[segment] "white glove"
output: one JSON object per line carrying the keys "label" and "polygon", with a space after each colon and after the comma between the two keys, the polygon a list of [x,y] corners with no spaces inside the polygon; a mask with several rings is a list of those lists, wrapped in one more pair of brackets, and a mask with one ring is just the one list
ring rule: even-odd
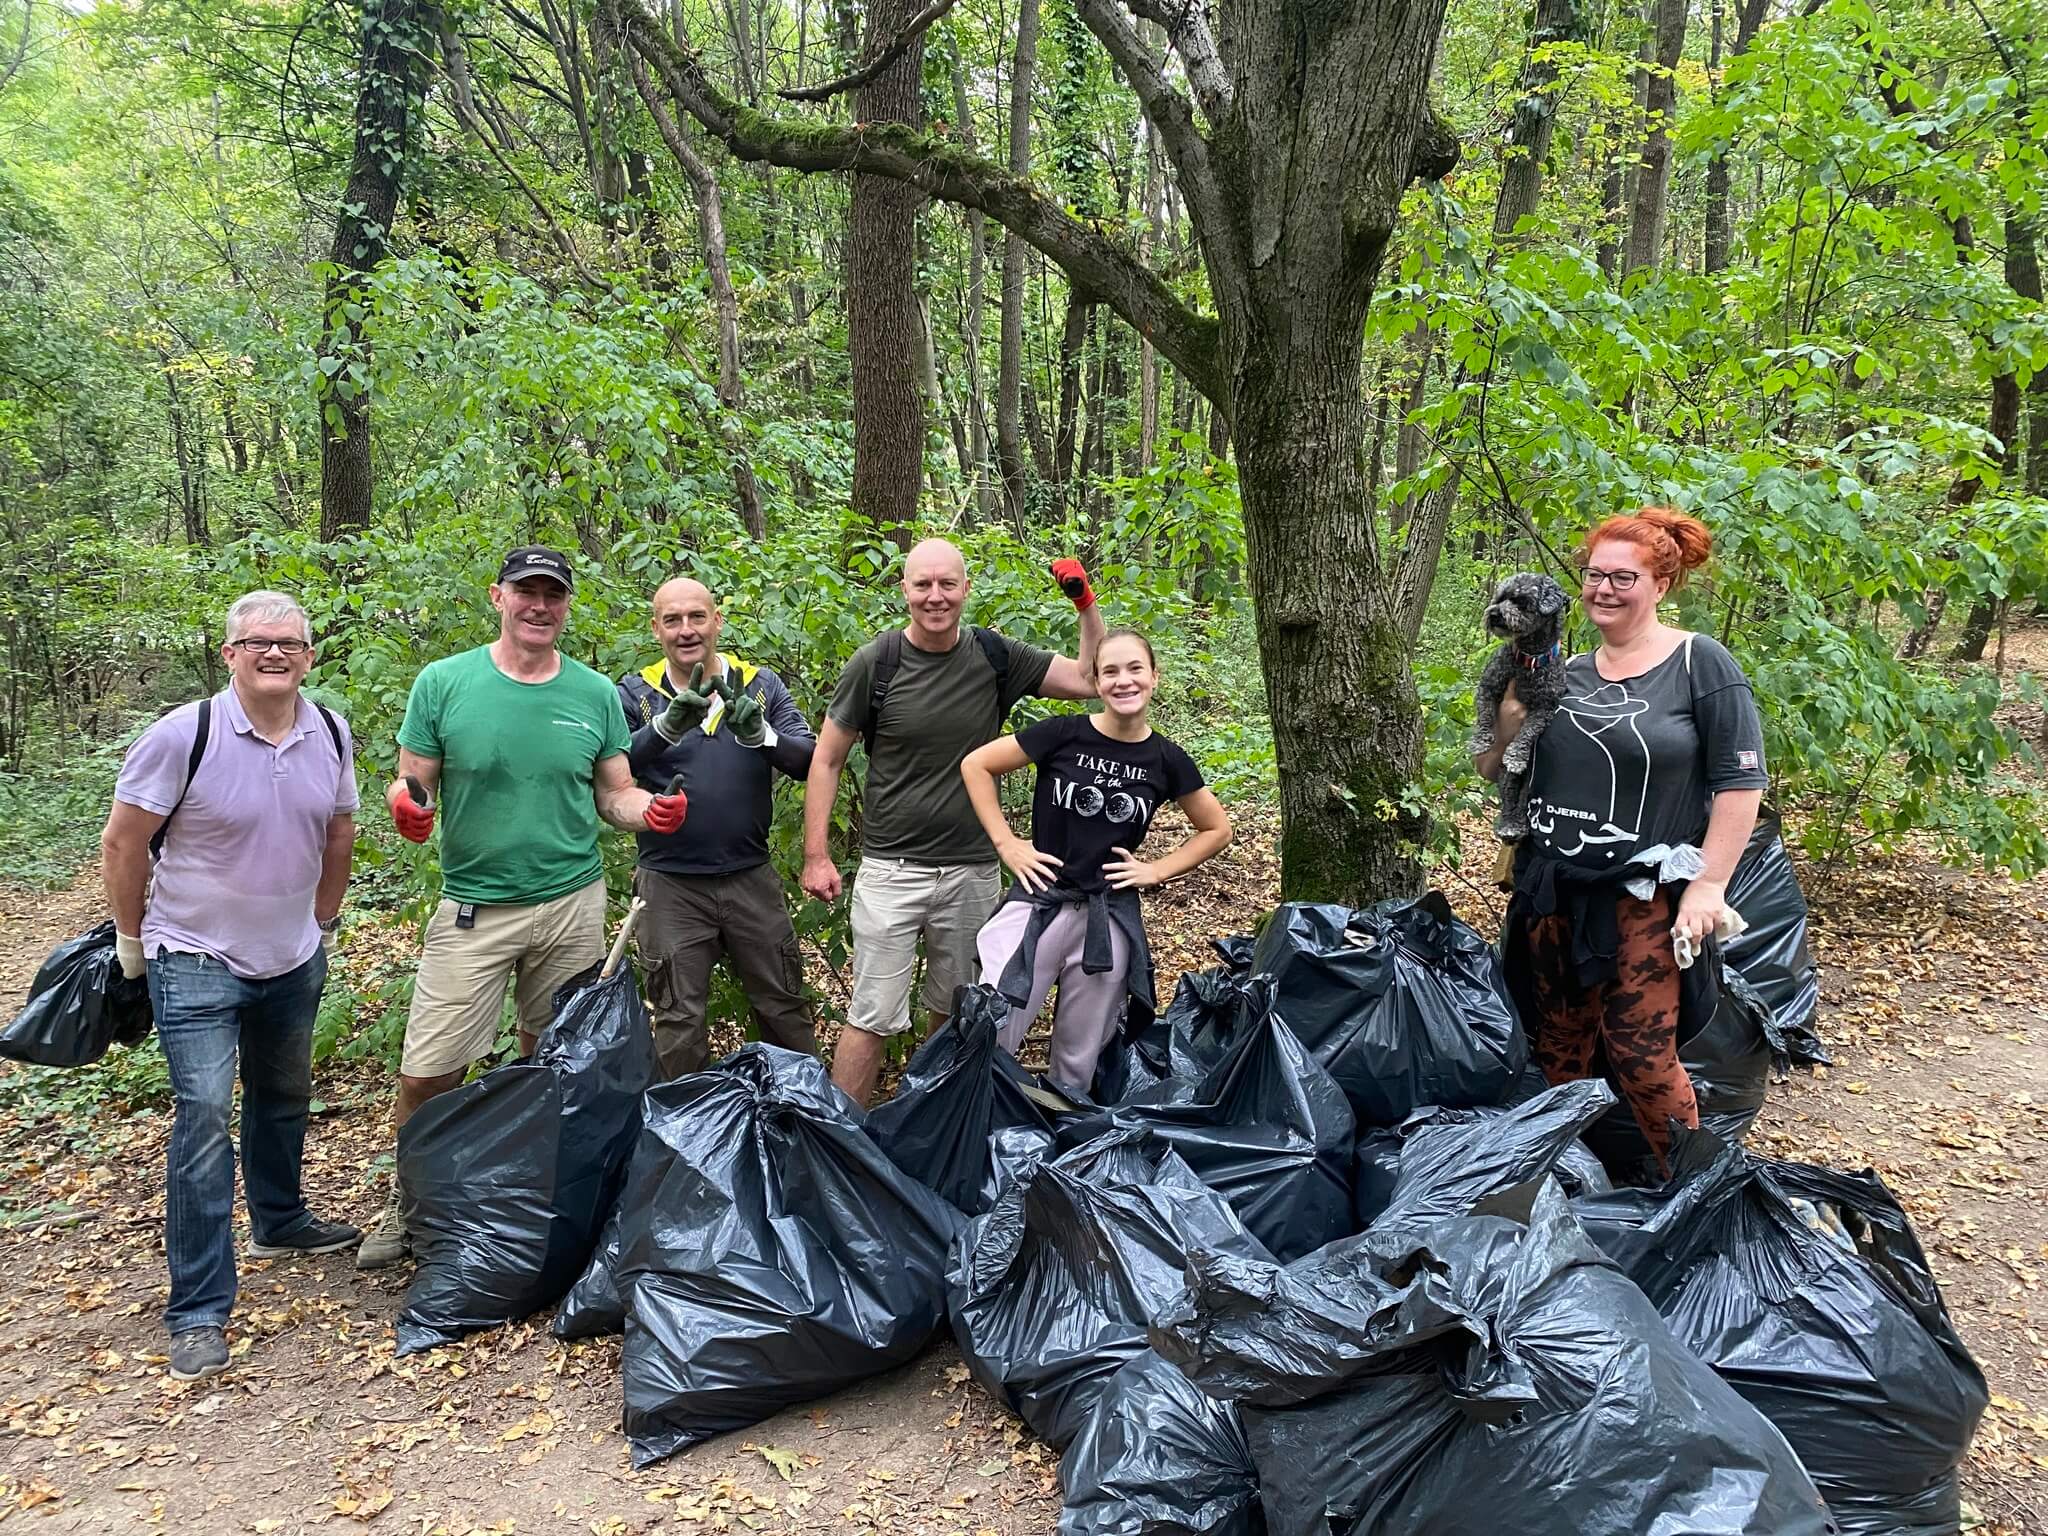
{"label": "white glove", "polygon": [[320,931],[319,943],[322,950],[330,959],[335,951],[340,919],[338,914],[331,922],[317,924]]}
{"label": "white glove", "polygon": [[[1740,913],[1731,908],[1724,908],[1715,925],[1712,936],[1717,941],[1724,944],[1745,931],[1749,925]],[[1676,964],[1681,970],[1690,968],[1703,950],[1689,935],[1675,927],[1672,931]]]}
{"label": "white glove", "polygon": [[141,940],[137,937],[122,933],[116,930],[115,952],[124,977],[131,980],[143,977],[146,972],[146,961]]}

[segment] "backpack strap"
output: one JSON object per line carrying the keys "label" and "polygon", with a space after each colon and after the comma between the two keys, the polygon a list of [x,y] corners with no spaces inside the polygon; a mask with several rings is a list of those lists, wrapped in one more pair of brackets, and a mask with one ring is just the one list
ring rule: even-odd
{"label": "backpack strap", "polygon": [[[150,854],[153,863],[160,860],[171,821],[186,795],[207,748],[211,727],[212,701],[210,697],[200,701],[197,710],[193,740],[188,756],[185,779],[177,801],[160,824],[150,841]],[[339,732],[330,718],[327,724],[339,751]]]}
{"label": "backpack strap", "polygon": [[[339,726],[335,717],[327,707],[312,700],[326,729],[339,761],[344,756]],[[346,767],[345,760],[341,766]]]}
{"label": "backpack strap", "polygon": [[[882,711],[891,683],[901,664],[905,637],[901,629],[893,629],[880,636],[870,696],[868,717],[862,736],[864,746],[871,759]],[[995,679],[995,728],[999,733],[1007,711],[1004,706],[1009,678],[1010,649],[996,632],[977,626],[967,627],[981,649]]]}
{"label": "backpack strap", "polygon": [[879,638],[872,682],[867,720],[863,730],[863,744],[868,755],[872,760],[881,714],[893,679],[900,667],[904,642],[903,632],[899,629],[890,629]]}

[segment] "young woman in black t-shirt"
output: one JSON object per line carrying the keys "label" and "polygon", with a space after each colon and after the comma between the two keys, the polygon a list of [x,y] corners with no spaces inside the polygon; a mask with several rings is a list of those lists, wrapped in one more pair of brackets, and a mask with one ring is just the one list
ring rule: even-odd
{"label": "young woman in black t-shirt", "polygon": [[[1228,845],[1232,834],[1227,815],[1185,751],[1151,729],[1147,712],[1159,678],[1149,641],[1132,630],[1115,630],[1099,642],[1094,680],[1104,708],[1098,713],[1050,718],[971,752],[960,770],[978,817],[1016,881],[977,939],[984,983],[1002,987],[1013,1008],[1000,1038],[1014,1055],[1053,985],[1058,985],[1049,1076],[1057,1083],[1086,1092],[1098,1058],[1117,1025],[1127,991],[1152,1007],[1151,964],[1136,893],[1193,869]],[[1135,856],[1160,803],[1178,802],[1195,828],[1192,836],[1155,862]],[[1015,836],[1002,814],[997,777],[1036,764],[1031,838]]]}

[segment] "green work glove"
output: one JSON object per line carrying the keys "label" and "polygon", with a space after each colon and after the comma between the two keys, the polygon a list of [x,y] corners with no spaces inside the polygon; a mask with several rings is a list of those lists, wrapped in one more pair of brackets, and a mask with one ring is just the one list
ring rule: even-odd
{"label": "green work glove", "polygon": [[711,706],[713,696],[718,690],[715,682],[708,691],[704,684],[705,666],[701,662],[694,667],[688,688],[677,694],[664,712],[653,721],[655,730],[664,740],[672,744],[678,742],[687,731],[701,724]]}
{"label": "green work glove", "polygon": [[726,701],[725,721],[740,746],[757,749],[773,743],[773,737],[765,717],[764,707],[760,699],[745,692],[730,668],[717,680],[716,686]]}

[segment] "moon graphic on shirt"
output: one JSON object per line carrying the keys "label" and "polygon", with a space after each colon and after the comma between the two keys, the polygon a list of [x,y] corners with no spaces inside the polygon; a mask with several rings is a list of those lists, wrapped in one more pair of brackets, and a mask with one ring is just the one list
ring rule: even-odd
{"label": "moon graphic on shirt", "polygon": [[1093,786],[1082,786],[1076,790],[1072,803],[1075,813],[1083,817],[1094,817],[1102,811],[1104,803],[1104,797],[1101,791]]}
{"label": "moon graphic on shirt", "polygon": [[1128,794],[1120,791],[1109,796],[1106,809],[1107,818],[1116,824],[1131,821],[1137,814],[1138,807],[1136,800]]}

